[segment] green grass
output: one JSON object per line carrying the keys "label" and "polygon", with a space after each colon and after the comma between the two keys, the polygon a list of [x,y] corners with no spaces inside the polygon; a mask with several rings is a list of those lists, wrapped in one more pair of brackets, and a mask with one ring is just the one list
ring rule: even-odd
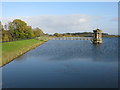
{"label": "green grass", "polygon": [[34,48],[39,45],[42,44],[48,40],[50,39],[49,38],[43,39],[45,40],[42,39],[38,40],[34,39],[24,40],[17,41],[9,42],[2,43],[1,47],[2,45],[2,63],[0,63],[0,66],[2,66],[8,63],[17,57],[32,49],[33,48]]}

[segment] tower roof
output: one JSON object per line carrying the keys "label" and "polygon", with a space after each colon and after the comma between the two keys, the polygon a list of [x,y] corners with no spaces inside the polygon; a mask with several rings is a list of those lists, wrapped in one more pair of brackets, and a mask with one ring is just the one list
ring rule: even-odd
{"label": "tower roof", "polygon": [[103,31],[97,28],[98,29],[92,31],[96,32],[101,32]]}

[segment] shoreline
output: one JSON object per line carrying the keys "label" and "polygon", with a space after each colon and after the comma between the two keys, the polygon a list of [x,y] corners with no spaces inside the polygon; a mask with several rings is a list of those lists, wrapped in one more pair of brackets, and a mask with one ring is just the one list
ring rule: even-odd
{"label": "shoreline", "polygon": [[[18,51],[18,53],[13,56],[9,58],[6,61],[7,61],[6,63],[3,63],[3,59],[2,59],[2,64],[0,65],[0,68],[6,65],[6,64],[8,64],[15,59],[30,51],[31,50],[45,43],[45,42],[49,41],[50,39],[48,40],[41,41],[32,45],[27,47],[27,48],[25,48]],[[3,57],[2,58],[3,58]]]}

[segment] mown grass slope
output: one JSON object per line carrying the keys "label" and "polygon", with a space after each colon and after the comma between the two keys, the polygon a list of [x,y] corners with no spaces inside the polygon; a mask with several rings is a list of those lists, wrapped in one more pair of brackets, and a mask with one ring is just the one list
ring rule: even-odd
{"label": "mown grass slope", "polygon": [[26,40],[22,40],[18,41],[8,42],[2,43],[2,62],[0,62],[0,66],[2,66],[8,63],[17,57],[34,48],[41,44],[42,44],[47,41],[49,40],[49,38],[45,38],[42,40],[43,39],[39,40],[33,39]]}

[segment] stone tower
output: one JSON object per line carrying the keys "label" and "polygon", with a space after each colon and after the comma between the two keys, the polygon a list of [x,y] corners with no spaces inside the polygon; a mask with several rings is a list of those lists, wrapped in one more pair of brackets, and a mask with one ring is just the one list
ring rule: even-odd
{"label": "stone tower", "polygon": [[94,32],[93,35],[93,43],[96,44],[101,44],[102,42],[102,30],[98,29],[92,31]]}

